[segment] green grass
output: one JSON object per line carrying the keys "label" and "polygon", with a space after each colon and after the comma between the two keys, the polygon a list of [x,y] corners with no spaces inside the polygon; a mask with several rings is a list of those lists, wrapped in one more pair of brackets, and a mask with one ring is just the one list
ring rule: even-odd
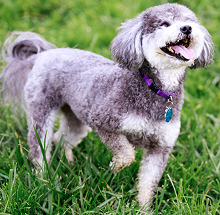
{"label": "green grass", "polygon": [[[90,133],[77,148],[73,150],[75,158],[74,166],[68,163],[62,149],[62,138],[56,149],[54,147],[52,160],[43,173],[36,170],[28,159],[27,129],[25,116],[18,111],[14,113],[14,108],[6,104],[2,105],[2,97],[0,111],[0,214],[132,214],[142,214],[135,198],[137,194],[136,184],[138,170],[140,163],[142,151],[138,150],[135,163],[115,175],[108,166],[111,159],[111,153],[101,142],[95,133]],[[168,2],[176,2],[190,7],[196,14],[202,24],[206,26],[212,36],[216,46],[214,64],[206,69],[189,70],[185,86],[185,100],[181,117],[182,124],[180,136],[168,161],[167,167],[160,182],[154,199],[153,214],[190,214],[194,215],[209,214],[216,215],[220,214],[220,107],[220,64],[219,60],[220,56],[220,2],[204,0],[181,0]],[[10,0],[0,0],[0,46],[13,29],[23,31],[32,30],[43,35],[46,39],[60,47],[76,47],[95,52],[109,58],[109,45],[116,33],[117,27],[127,18],[133,17],[148,7],[160,4],[167,1],[125,0],[120,1],[94,0]]]}

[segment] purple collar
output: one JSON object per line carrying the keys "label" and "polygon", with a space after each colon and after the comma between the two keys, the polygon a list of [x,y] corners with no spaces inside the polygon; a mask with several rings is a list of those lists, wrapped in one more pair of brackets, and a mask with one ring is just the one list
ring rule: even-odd
{"label": "purple collar", "polygon": [[159,89],[159,88],[155,83],[151,82],[149,78],[148,78],[144,75],[143,71],[140,70],[140,72],[144,79],[147,84],[151,90],[152,90],[157,94],[167,99],[169,99],[175,95],[176,91],[174,93],[170,94],[168,94]]}

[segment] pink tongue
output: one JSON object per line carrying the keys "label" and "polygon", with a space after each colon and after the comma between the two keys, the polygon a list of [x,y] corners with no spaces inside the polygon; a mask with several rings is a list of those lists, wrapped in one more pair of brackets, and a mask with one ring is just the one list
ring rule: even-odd
{"label": "pink tongue", "polygon": [[188,49],[184,46],[182,45],[178,45],[180,46],[171,46],[171,48],[176,52],[174,53],[178,54],[180,53],[184,58],[188,59],[192,59],[194,56],[194,51],[192,49]]}

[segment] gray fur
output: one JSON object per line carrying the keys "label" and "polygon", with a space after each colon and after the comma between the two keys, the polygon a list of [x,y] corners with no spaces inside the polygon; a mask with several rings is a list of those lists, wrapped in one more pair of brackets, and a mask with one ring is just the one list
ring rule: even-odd
{"label": "gray fur", "polygon": [[205,67],[213,62],[213,56],[214,48],[214,44],[213,44],[211,35],[209,34],[207,30],[204,26],[200,26],[201,30],[205,36],[204,39],[204,47],[201,54],[199,58],[195,60],[194,64],[191,68],[195,69],[196,68]]}
{"label": "gray fur", "polygon": [[120,66],[124,68],[133,69],[139,69],[142,64],[144,60],[144,56],[143,56],[141,44],[142,32],[142,15],[140,15],[134,19],[127,20],[126,22],[122,24],[123,25],[117,29],[121,31],[116,36],[111,43],[111,49],[113,58],[118,62]]}
{"label": "gray fur", "polygon": [[[72,161],[73,157],[71,149],[79,143],[82,138],[86,136],[90,128],[94,129],[103,141],[111,150],[114,156],[111,164],[117,171],[135,161],[135,154],[134,147],[143,147],[145,151],[139,174],[138,193],[137,198],[141,206],[148,203],[151,199],[166,166],[167,160],[178,136],[180,128],[180,114],[183,102],[183,84],[185,80],[187,67],[204,67],[212,61],[213,45],[211,37],[205,28],[199,25],[194,13],[184,6],[173,4],[167,4],[147,9],[133,20],[129,20],[122,25],[121,30],[111,43],[112,55],[118,63],[93,53],[76,49],[65,48],[57,49],[38,35],[34,33],[19,33],[19,37],[9,47],[2,48],[8,52],[7,64],[1,76],[4,82],[4,89],[14,97],[22,95],[26,104],[29,130],[28,135],[28,141],[30,148],[30,156],[34,162],[43,165],[41,152],[37,142],[32,123],[35,124],[42,142],[47,129],[47,159],[49,163],[54,119],[59,110],[62,114],[61,125],[53,140],[57,142],[63,132],[67,133],[66,138],[67,144],[65,148],[67,158]],[[183,61],[163,53],[158,53],[156,45],[160,43],[164,45],[168,42],[172,42],[185,36],[180,32],[180,27],[190,24],[194,27],[190,36],[191,46],[195,53],[195,57],[187,61]],[[156,94],[149,88],[140,74],[139,69],[165,92],[170,93],[177,92],[173,98],[173,116],[170,122],[166,123],[164,119],[165,110],[168,104],[166,99]],[[160,26],[164,21],[169,22],[170,27]],[[169,29],[178,36],[173,39]],[[195,39],[193,35],[200,33]],[[151,44],[153,48],[149,50]]]}

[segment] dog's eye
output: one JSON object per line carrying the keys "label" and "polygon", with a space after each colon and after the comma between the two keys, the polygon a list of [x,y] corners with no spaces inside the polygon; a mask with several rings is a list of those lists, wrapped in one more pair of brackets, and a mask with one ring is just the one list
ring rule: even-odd
{"label": "dog's eye", "polygon": [[161,26],[168,27],[171,25],[167,22],[163,22],[161,25]]}

